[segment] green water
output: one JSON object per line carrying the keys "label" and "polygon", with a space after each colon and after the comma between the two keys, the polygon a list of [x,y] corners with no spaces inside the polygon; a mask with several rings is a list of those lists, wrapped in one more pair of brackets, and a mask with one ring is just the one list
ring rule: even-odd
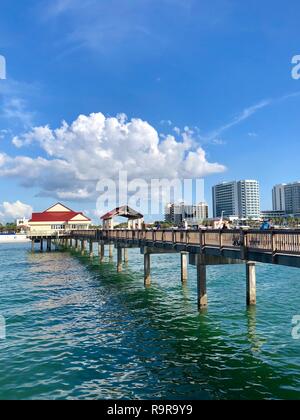
{"label": "green water", "polygon": [[258,302],[256,309],[247,310],[245,304],[245,267],[238,265],[208,268],[209,311],[201,315],[197,314],[196,293],[196,274],[194,266],[189,268],[189,282],[185,288],[180,284],[179,255],[152,256],[152,286],[148,290],[143,287],[143,259],[137,250],[129,250],[130,262],[122,274],[117,274],[115,264],[108,261],[100,265],[96,257],[91,261],[87,258],[60,252],[31,255],[28,245],[0,245],[0,313],[6,320],[6,340],[0,340],[0,399],[83,399],[87,398],[146,399],[275,399],[300,397],[300,341],[292,338],[292,317],[300,313],[300,270],[259,264],[257,271]]}

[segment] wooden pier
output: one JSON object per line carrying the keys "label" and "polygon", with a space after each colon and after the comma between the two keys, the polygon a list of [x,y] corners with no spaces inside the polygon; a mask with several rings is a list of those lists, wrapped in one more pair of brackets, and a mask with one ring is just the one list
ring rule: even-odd
{"label": "wooden pier", "polygon": [[51,251],[51,242],[61,246],[73,248],[83,255],[93,257],[94,243],[98,243],[98,254],[100,262],[104,262],[105,252],[105,246],[108,246],[110,261],[113,256],[113,248],[117,248],[117,271],[122,272],[123,264],[128,262],[128,248],[139,248],[144,258],[144,282],[146,287],[151,286],[151,254],[165,254],[174,253],[180,255],[181,273],[181,280],[183,284],[187,282],[187,273],[188,263],[197,267],[198,303],[199,310],[205,309],[208,304],[208,295],[206,281],[206,267],[210,265],[239,264],[245,264],[246,270],[246,299],[247,305],[256,305],[256,273],[255,266],[256,262],[281,265],[300,268],[300,230],[272,230],[268,231],[246,230],[205,230],[201,231],[187,230],[98,230],[89,230],[65,232],[58,237],[51,235],[31,236],[33,252],[35,242],[39,242],[41,251],[44,251],[44,241],[47,245],[47,251]]}

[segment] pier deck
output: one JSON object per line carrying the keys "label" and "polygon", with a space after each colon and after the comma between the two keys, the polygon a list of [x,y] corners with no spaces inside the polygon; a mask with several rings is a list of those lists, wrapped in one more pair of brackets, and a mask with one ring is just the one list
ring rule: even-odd
{"label": "pier deck", "polygon": [[104,259],[105,245],[109,245],[109,255],[112,259],[112,247],[117,248],[117,271],[121,272],[124,261],[128,261],[127,248],[139,248],[144,256],[144,262],[145,270],[144,281],[147,288],[151,283],[151,254],[178,253],[181,257],[181,279],[184,284],[187,280],[187,262],[197,267],[198,301],[199,309],[206,308],[208,304],[206,282],[206,266],[211,265],[236,264],[244,263],[246,267],[246,291],[247,305],[256,305],[256,277],[255,262],[281,265],[300,268],[300,230],[272,230],[268,231],[248,230],[204,230],[200,231],[190,230],[105,230],[95,229],[88,230],[64,232],[59,238],[47,235],[38,237],[34,235],[29,236],[32,241],[34,251],[34,242],[40,241],[43,251],[43,239],[47,240],[47,250],[51,250],[51,238],[61,245],[73,247],[83,255],[87,252],[93,257],[93,244],[98,242],[99,258],[102,263]]}

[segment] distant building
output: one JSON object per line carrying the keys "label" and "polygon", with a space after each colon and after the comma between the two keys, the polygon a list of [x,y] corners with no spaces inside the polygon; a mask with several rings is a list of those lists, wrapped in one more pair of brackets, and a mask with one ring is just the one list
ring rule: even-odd
{"label": "distant building", "polygon": [[284,218],[286,217],[286,215],[285,211],[265,210],[267,211],[261,211],[261,218],[265,219],[269,219]]}
{"label": "distant building", "polygon": [[190,225],[201,223],[208,218],[208,204],[203,202],[196,205],[188,205],[184,203],[177,204],[171,203],[168,204],[165,209],[165,220],[176,225],[179,225],[186,221]]}
{"label": "distant building", "polygon": [[29,220],[25,218],[21,218],[23,219],[18,219],[16,220],[16,224],[17,228],[27,228],[29,224]]}
{"label": "distant building", "polygon": [[213,187],[212,191],[213,199],[213,214],[215,218],[223,215],[226,217],[237,216],[241,219],[251,219],[260,218],[260,189],[258,181],[254,180],[242,180],[240,181],[224,182]]}
{"label": "distant building", "polygon": [[222,216],[222,212],[226,216],[236,216],[239,214],[238,205],[238,195],[237,182],[233,181],[234,182],[224,182],[213,187],[213,216],[216,218]]}
{"label": "distant building", "polygon": [[68,208],[60,203],[58,203],[41,213],[33,213],[31,218],[28,224],[30,228],[30,232],[42,233],[49,234],[61,231],[84,230],[88,229],[91,224],[91,220],[87,217],[81,212],[76,212]]}
{"label": "distant building", "polygon": [[259,182],[255,180],[246,180],[238,182],[238,194],[239,216],[241,218],[249,219],[254,218],[259,218],[261,209],[260,208],[260,189]]}
{"label": "distant building", "polygon": [[272,193],[273,205],[273,210],[283,211],[287,214],[291,215],[300,214],[300,181],[292,183],[284,184],[280,184],[273,187]]}
{"label": "distant building", "polygon": [[285,197],[285,190],[286,184],[278,184],[273,187],[272,194],[272,198],[273,210],[276,211],[281,211],[285,212],[286,208]]}
{"label": "distant building", "polygon": [[300,213],[300,182],[296,182],[294,183],[286,184],[284,188],[285,194],[285,210],[287,214],[296,214]]}

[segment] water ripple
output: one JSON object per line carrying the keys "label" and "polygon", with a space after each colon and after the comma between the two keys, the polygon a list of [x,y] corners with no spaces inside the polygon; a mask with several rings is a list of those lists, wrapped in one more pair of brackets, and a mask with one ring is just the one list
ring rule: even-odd
{"label": "water ripple", "polygon": [[0,312],[7,320],[7,339],[0,341],[0,399],[81,399],[94,398],[141,399],[155,398],[196,399],[264,399],[299,398],[300,380],[299,366],[300,342],[291,338],[291,318],[300,312],[300,296],[298,292],[298,270],[261,265],[257,268],[258,290],[258,306],[250,310],[245,308],[245,272],[243,265],[208,267],[209,311],[198,315],[196,303],[196,275],[194,267],[189,267],[189,286],[182,287],[180,283],[179,257],[175,255],[153,257],[152,287],[145,290],[143,283],[143,271],[142,258],[138,251],[130,250],[130,263],[122,274],[117,274],[115,265],[108,262],[101,266],[96,257],[92,260],[65,253],[29,254],[27,246],[14,244],[0,247]]}

